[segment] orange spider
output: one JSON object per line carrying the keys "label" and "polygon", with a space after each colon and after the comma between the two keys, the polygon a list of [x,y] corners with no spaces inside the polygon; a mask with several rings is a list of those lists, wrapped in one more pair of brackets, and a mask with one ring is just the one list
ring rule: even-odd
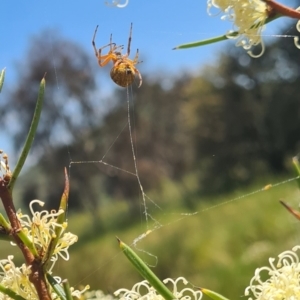
{"label": "orange spider", "polygon": [[[132,84],[134,80],[136,75],[139,77],[139,83],[138,87],[140,87],[142,83],[142,77],[135,65],[139,63],[138,59],[139,53],[138,48],[135,56],[133,60],[129,59],[130,52],[130,48],[132,33],[132,23],[131,23],[129,39],[128,42],[127,53],[123,55],[121,52],[124,47],[123,45],[119,46],[112,42],[112,34],[110,37],[110,43],[102,47],[97,51],[95,43],[95,39],[98,27],[98,24],[95,30],[92,42],[96,57],[97,57],[99,66],[103,67],[109,63],[109,61],[113,61],[113,66],[110,72],[110,75],[113,81],[120,86],[126,87]],[[102,50],[107,47],[109,47],[109,51],[106,55],[101,55]]]}

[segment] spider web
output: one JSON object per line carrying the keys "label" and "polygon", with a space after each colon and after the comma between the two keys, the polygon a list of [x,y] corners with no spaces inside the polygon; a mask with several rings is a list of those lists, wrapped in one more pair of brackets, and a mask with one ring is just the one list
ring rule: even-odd
{"label": "spider web", "polygon": [[[143,188],[143,178],[140,178],[138,164],[138,158],[137,151],[135,146],[133,133],[134,115],[131,115],[130,104],[133,100],[133,91],[131,86],[124,91],[124,96],[126,96],[127,108],[127,122],[113,141],[107,148],[99,160],[92,160],[76,161],[72,160],[70,152],[70,157],[69,172],[72,180],[72,167],[76,165],[89,164],[101,164],[105,166],[131,175],[135,177],[139,187],[139,191],[141,195],[141,199],[143,210],[141,213],[145,221],[146,225],[144,231],[132,240],[130,244],[133,247],[141,254],[143,253],[147,256],[146,260],[149,266],[155,267],[160,257],[145,249],[147,248],[138,246],[139,243],[155,232],[164,228],[172,226],[177,223],[184,223],[187,218],[198,217],[202,214],[217,210],[221,207],[224,206],[245,200],[249,200],[256,201],[255,196],[261,193],[265,193],[280,186],[292,183],[300,178],[300,176],[293,177],[273,183],[269,183],[264,186],[257,189],[230,199],[228,200],[218,201],[217,203],[206,206],[203,209],[192,212],[173,212],[168,207],[166,212],[159,204],[158,201],[148,197]],[[128,128],[131,151],[133,160],[134,172],[121,168],[116,165],[106,162],[106,158],[110,151],[126,128]],[[105,262],[97,267],[79,282],[76,283],[79,284],[86,280],[105,267],[109,263],[117,258],[118,255],[112,256],[110,260]],[[149,212],[148,208],[150,203],[156,207],[159,211],[159,214],[163,213],[163,216],[169,221],[158,221],[153,214]],[[167,216],[171,216],[171,221],[170,218]],[[292,201],[296,201],[294,198]]]}
{"label": "spider web", "polygon": [[[218,214],[218,209],[223,206],[227,206],[243,200],[255,201],[255,198],[250,198],[261,193],[266,193],[271,189],[296,181],[300,176],[294,177],[270,184],[268,183],[263,187],[257,189],[232,198],[228,200],[220,200],[215,204],[208,205],[202,209],[191,212],[173,212],[171,208],[163,209],[158,199],[153,199],[144,192],[143,182],[147,178],[141,178],[139,172],[139,156],[134,141],[137,137],[133,136],[134,122],[134,116],[130,109],[130,105],[134,100],[132,86],[124,90],[124,98],[126,98],[127,108],[127,122],[120,131],[113,139],[112,143],[108,145],[103,154],[99,156],[99,160],[73,160],[71,150],[69,154],[70,160],[69,166],[70,182],[72,186],[72,174],[74,166],[87,165],[95,165],[99,164],[128,174],[135,177],[139,188],[136,193],[141,195],[141,202],[143,209],[141,214],[145,221],[145,227],[138,236],[133,238],[131,245],[140,252],[146,254],[146,261],[154,267],[160,257],[147,250],[147,248],[138,244],[153,234],[164,228],[175,226],[176,222],[184,225],[187,218],[200,218],[202,214],[207,214],[211,212]],[[129,134],[127,138],[130,140],[131,153],[133,161],[133,171],[122,168],[107,161],[107,157],[119,138],[127,127]],[[104,269],[109,262],[109,260],[96,267],[94,271],[90,272],[87,276],[81,279],[84,281],[92,276],[97,272]],[[52,60],[56,79],[57,89],[60,89],[59,75],[54,61],[55,53],[53,53]],[[163,214],[162,221],[157,219],[154,213],[150,212],[149,208],[150,204],[159,210],[160,218]],[[288,35],[264,35],[267,36],[282,38],[294,38],[294,36]],[[150,263],[148,258],[154,258],[154,263]],[[110,261],[118,259],[116,256],[112,256]]]}
{"label": "spider web", "polygon": [[[152,238],[160,235],[164,230],[169,229],[174,233],[178,229],[177,224],[185,228],[186,225],[185,234],[192,235],[196,239],[205,233],[206,228],[189,228],[186,221],[203,218],[203,216],[218,215],[220,220],[219,229],[220,231],[226,227],[226,220],[221,214],[221,208],[228,208],[227,211],[233,206],[238,206],[240,202],[245,201],[255,203],[257,210],[261,209],[262,202],[266,202],[267,195],[272,190],[281,186],[296,187],[295,181],[299,179],[299,176],[281,180],[270,183],[266,182],[264,186],[255,189],[248,192],[242,191],[242,194],[238,194],[229,199],[220,199],[216,202],[203,207],[201,206],[192,212],[187,212],[183,211],[179,212],[174,208],[169,206],[165,208],[162,203],[164,198],[150,197],[146,194],[143,186],[147,178],[140,176],[139,169],[139,157],[138,150],[135,143],[135,139],[141,138],[134,135],[134,114],[130,109],[130,105],[134,100],[132,88],[124,89],[124,103],[127,103],[127,122],[117,135],[112,134],[113,142],[107,146],[103,153],[99,155],[99,160],[72,160],[72,151],[68,151],[70,159],[69,166],[70,182],[72,186],[72,178],[73,168],[76,166],[80,167],[84,165],[101,165],[117,171],[126,173],[134,177],[138,185],[136,192],[140,197],[140,202],[142,205],[141,217],[144,222],[140,231],[141,233],[132,237],[130,244],[133,246],[149,265],[156,266],[161,255],[149,249],[148,245],[143,244]],[[112,162],[108,162],[107,157],[116,144],[120,137],[125,131],[128,128],[128,133],[127,138],[130,142],[133,170],[125,169]],[[115,255],[111,255],[110,259],[93,265],[93,271],[89,270],[87,274],[82,273],[84,268],[83,264],[80,265],[81,280],[77,284],[87,281],[98,272],[105,273],[108,265],[113,261],[121,261],[121,253]],[[161,27],[160,32],[149,30],[143,34],[148,35],[160,33],[158,34],[162,41],[166,37],[170,37],[174,35],[173,31],[165,30]],[[57,89],[63,88],[60,81],[60,75],[55,64],[55,52],[52,50],[52,55],[53,69],[55,73],[56,83]],[[190,32],[184,31],[180,33],[174,30],[178,39],[182,34],[186,36],[186,41],[190,41],[195,32]],[[285,35],[263,34],[264,37],[288,38],[293,39],[293,35]],[[202,32],[196,32],[196,36],[200,37],[212,35],[210,31],[206,30]],[[298,204],[297,197],[291,194],[291,198],[287,198],[289,203]],[[47,7],[45,7],[45,15],[49,20],[49,26],[53,23]],[[185,237],[178,237],[178,242],[183,249],[185,246]],[[247,212],[241,211],[242,216],[247,219]],[[101,254],[102,247],[99,244],[99,249],[93,249]],[[273,199],[274,205],[278,205],[278,199]],[[84,257],[80,259],[88,260],[90,257]],[[217,239],[217,237],[207,237],[211,239]],[[156,210],[150,210],[153,206]],[[266,215],[266,223],[269,222]],[[222,254],[216,258],[222,258]],[[162,44],[157,45],[160,49]],[[291,219],[287,215],[286,219]],[[237,227],[239,226],[237,217]],[[135,113],[140,114],[137,110]],[[277,230],[278,226],[273,229]]]}
{"label": "spider web", "polygon": [[[107,166],[111,168],[131,175],[135,177],[138,183],[141,194],[142,200],[143,210],[143,214],[145,218],[148,233],[149,229],[149,218],[153,221],[155,225],[154,228],[158,228],[162,226],[148,211],[147,204],[148,200],[158,208],[160,208],[151,198],[147,196],[145,192],[139,175],[138,164],[135,147],[134,144],[134,140],[132,130],[132,123],[130,109],[130,102],[133,101],[133,95],[132,86],[126,88],[127,108],[127,124],[123,127],[121,131],[114,140],[111,145],[110,144],[104,154],[100,160],[84,161],[73,161],[71,158],[71,152],[70,154],[69,174],[71,174],[71,169],[72,165],[85,164],[101,164]],[[105,159],[107,155],[112,148],[119,137],[126,127],[128,127],[130,143],[133,161],[134,168],[134,172],[132,172],[106,162]],[[140,235],[145,237],[145,234]]]}
{"label": "spider web", "polygon": [[[135,249],[149,257],[154,259],[154,263],[150,263],[147,259],[149,265],[156,267],[159,257],[142,247],[138,246],[139,243],[155,232],[166,227],[172,226],[176,223],[184,223],[187,218],[198,217],[202,214],[210,211],[214,211],[223,206],[244,200],[249,200],[256,201],[251,197],[262,193],[266,193],[270,190],[293,182],[299,179],[300,176],[296,176],[273,183],[266,183],[266,185],[257,189],[232,198],[228,200],[219,201],[215,204],[209,205],[202,209],[191,212],[172,213],[172,209],[167,208],[167,212],[160,206],[158,201],[147,196],[144,190],[143,183],[144,178],[140,178],[138,163],[139,159],[134,141],[135,139],[133,135],[134,121],[134,115],[131,114],[130,103],[133,103],[133,92],[131,85],[124,93],[127,104],[127,122],[105,151],[99,160],[77,160],[75,161],[71,158],[73,153],[70,153],[70,157],[69,172],[72,178],[72,167],[76,165],[91,164],[99,164],[131,175],[135,177],[139,187],[139,191],[136,192],[141,194],[141,201],[143,209],[141,213],[145,221],[146,225],[144,231],[132,240],[131,244]],[[107,156],[123,132],[127,128],[128,128],[130,144],[134,170],[133,172],[122,168],[106,161]],[[104,269],[107,264],[113,260],[117,259],[118,255],[110,257],[111,259],[98,266],[78,283],[80,283],[92,276],[97,272]],[[156,219],[155,215],[149,212],[149,205],[150,203],[160,210],[166,218],[167,221],[161,221]],[[291,35],[266,35],[269,36],[283,38],[295,38]],[[171,221],[167,216],[172,216]]]}

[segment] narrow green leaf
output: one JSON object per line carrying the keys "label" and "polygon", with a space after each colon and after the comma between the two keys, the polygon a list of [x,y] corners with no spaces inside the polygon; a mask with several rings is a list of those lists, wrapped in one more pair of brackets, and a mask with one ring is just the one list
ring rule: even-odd
{"label": "narrow green leaf", "polygon": [[46,273],[46,277],[49,283],[57,295],[63,300],[67,300],[67,298],[63,288],[61,286],[55,279],[56,278],[52,277],[49,273]]}
{"label": "narrow green leaf", "polygon": [[1,91],[4,83],[5,75],[5,68],[3,69],[2,70],[0,74],[0,93]]}
{"label": "narrow green leaf", "polygon": [[[64,173],[65,171],[65,185],[63,193],[61,199],[59,210],[63,210],[64,212],[58,216],[57,221],[57,223],[63,225],[66,219],[67,207],[68,203],[69,189],[69,180],[66,168],[65,167]],[[45,255],[43,259],[44,268],[47,269],[48,265],[57,245],[61,236],[61,231],[62,233],[63,227],[58,225],[55,229],[55,237],[50,241],[49,246]]]}
{"label": "narrow green leaf", "polygon": [[26,300],[26,299],[16,293],[12,290],[6,287],[1,284],[0,285],[0,293],[7,295],[11,298],[17,300]]}
{"label": "narrow green leaf", "polygon": [[209,297],[214,300],[229,300],[229,299],[225,297],[220,294],[210,290],[202,288],[199,288],[203,293]]}
{"label": "narrow green leaf", "polygon": [[[240,34],[238,31],[234,31],[227,34],[212,38],[204,40],[188,43],[177,46],[174,48],[172,49],[175,50],[180,49],[184,49],[202,46],[215,43],[229,39],[234,38]],[[276,15],[269,18],[265,21],[265,24],[269,23],[282,16],[283,15],[277,14]],[[254,24],[251,28],[255,27],[262,26],[261,24]]]}
{"label": "narrow green leaf", "polygon": [[29,235],[25,233],[24,230],[20,230],[20,231],[16,233],[17,235],[21,240],[24,244],[25,245],[29,248],[30,252],[34,255],[34,257],[38,259],[40,258],[35,246],[31,239],[27,236]]}
{"label": "narrow green leaf", "polygon": [[62,285],[63,283],[63,288],[66,295],[66,299],[69,300],[73,300],[72,294],[71,293],[70,286],[68,280],[63,280]]}
{"label": "narrow green leaf", "polygon": [[9,241],[14,241],[13,237],[12,239],[11,231],[12,229],[10,224],[1,213],[0,216],[0,240]]}
{"label": "narrow green leaf", "polygon": [[7,233],[10,233],[11,229],[11,225],[10,224],[1,213],[0,216],[0,224]]}
{"label": "narrow green leaf", "polygon": [[[223,36],[220,36],[204,40],[193,42],[176,46],[173,50],[184,49],[196,47],[202,46],[215,43],[226,40],[229,38],[225,35],[221,35]],[[232,37],[237,36],[238,34],[238,32],[234,32],[233,34],[232,32]]]}
{"label": "narrow green leaf", "polygon": [[171,292],[160,280],[143,261],[133,250],[119,239],[117,238],[120,247],[125,255],[131,263],[138,271],[154,288],[163,298],[167,300],[171,300],[176,299],[176,298]]}
{"label": "narrow green leaf", "polygon": [[62,209],[64,212],[64,214],[59,215],[58,218],[58,222],[59,224],[63,224],[66,220],[66,216],[68,207],[69,187],[69,179],[67,171],[66,167],[64,170],[65,178],[65,182],[63,194],[62,193],[59,209]]}
{"label": "narrow green leaf", "polygon": [[24,164],[28,154],[31,148],[36,132],[40,117],[43,104],[44,95],[45,87],[46,81],[45,83],[45,78],[43,78],[40,84],[39,92],[35,110],[32,121],[26,140],[22,151],[15,168],[12,175],[11,179],[8,185],[8,189],[12,192],[14,185],[21,170]]}

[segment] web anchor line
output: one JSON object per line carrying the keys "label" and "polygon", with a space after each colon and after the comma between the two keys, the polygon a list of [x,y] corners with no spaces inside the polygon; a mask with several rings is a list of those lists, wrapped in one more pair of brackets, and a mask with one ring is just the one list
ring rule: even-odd
{"label": "web anchor line", "polygon": [[[130,100],[129,93],[129,89],[127,86],[127,104],[128,112],[127,110],[128,118],[128,123],[130,139],[132,155],[133,155],[134,166],[135,170],[135,174],[137,178],[140,190],[142,194],[142,197],[144,210],[143,214],[145,215],[146,224],[148,229],[148,214],[147,210],[146,199],[143,187],[140,180],[137,164],[136,158],[133,141],[131,124],[130,109],[130,103],[129,98]],[[132,94],[132,88],[130,85],[131,91],[131,96]]]}

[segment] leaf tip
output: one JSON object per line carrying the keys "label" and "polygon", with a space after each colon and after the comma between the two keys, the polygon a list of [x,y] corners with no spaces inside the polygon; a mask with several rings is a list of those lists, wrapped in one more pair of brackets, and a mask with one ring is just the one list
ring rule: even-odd
{"label": "leaf tip", "polygon": [[214,300],[227,300],[229,299],[224,296],[211,290],[199,287],[198,287],[202,293],[206,295],[210,298]]}
{"label": "leaf tip", "polygon": [[283,201],[281,200],[278,201],[293,215],[299,220],[300,220],[300,212],[299,212],[295,210]]}

